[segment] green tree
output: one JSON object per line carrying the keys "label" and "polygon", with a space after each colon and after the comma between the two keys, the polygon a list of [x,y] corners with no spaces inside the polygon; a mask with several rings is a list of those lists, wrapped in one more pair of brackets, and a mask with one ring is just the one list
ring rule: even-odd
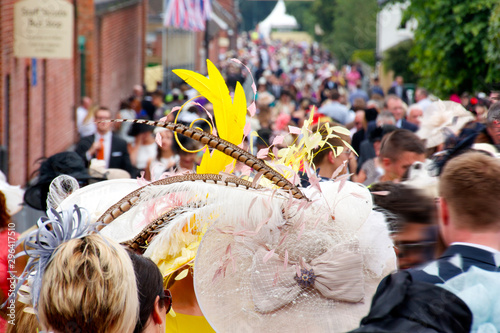
{"label": "green tree", "polygon": [[320,36],[316,35],[316,39],[321,42],[322,42],[333,32],[334,26],[335,9],[337,0],[315,0],[311,7],[310,12],[315,19],[315,23],[323,30],[324,34]]}
{"label": "green tree", "polygon": [[308,32],[312,36],[314,36],[314,26],[316,22],[315,17],[312,12],[312,8],[313,2],[307,1],[285,1],[286,9],[288,14],[294,16],[297,20],[300,30]]}
{"label": "green tree", "polygon": [[[416,19],[418,25],[415,31],[415,43],[411,53],[416,58],[412,65],[412,70],[420,75],[421,79],[419,83],[443,97],[453,92],[472,91],[479,91],[487,88],[488,83],[498,77],[499,70],[498,66],[499,54],[498,18],[498,0],[412,0],[403,15],[403,20]],[[496,47],[489,46],[496,41]],[[497,19],[492,19],[495,12]],[[497,24],[495,29],[489,28]],[[398,0],[390,2],[403,2]]]}
{"label": "green tree", "polygon": [[414,46],[414,41],[410,39],[403,41],[385,51],[383,56],[383,60],[384,66],[386,70],[393,70],[395,74],[403,76],[406,82],[414,83],[418,82],[418,77],[411,69],[411,65],[415,58],[410,55],[410,51]]}
{"label": "green tree", "polygon": [[376,17],[378,9],[377,0],[336,0],[333,6],[331,21],[334,22],[330,31],[325,30],[325,34],[322,40],[323,44],[330,49],[337,58],[341,64],[346,63],[351,60],[354,51],[359,50],[375,50],[376,44]]}

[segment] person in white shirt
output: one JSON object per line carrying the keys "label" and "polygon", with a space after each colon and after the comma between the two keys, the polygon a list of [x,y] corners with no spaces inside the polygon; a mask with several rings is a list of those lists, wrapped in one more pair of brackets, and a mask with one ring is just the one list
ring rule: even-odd
{"label": "person in white shirt", "polygon": [[94,119],[94,110],[91,108],[92,104],[92,100],[86,96],[82,98],[81,105],[77,108],[76,113],[77,125],[77,129],[80,136],[82,138],[86,136],[94,134],[96,130],[96,127]]}
{"label": "person in white shirt", "polygon": [[100,122],[112,119],[112,113],[107,107],[99,107],[95,114],[96,128],[96,133],[82,138],[76,145],[75,152],[85,161],[88,166],[92,158],[96,158],[100,160],[104,160],[106,164],[106,168],[116,168],[126,170],[134,178],[140,173],[131,163],[126,141],[112,133],[113,123],[109,122]]}
{"label": "person in white shirt", "polygon": [[416,89],[415,94],[415,100],[416,104],[418,104],[424,113],[429,105],[433,104],[432,103],[431,99],[429,97],[428,91],[425,89],[420,87]]}

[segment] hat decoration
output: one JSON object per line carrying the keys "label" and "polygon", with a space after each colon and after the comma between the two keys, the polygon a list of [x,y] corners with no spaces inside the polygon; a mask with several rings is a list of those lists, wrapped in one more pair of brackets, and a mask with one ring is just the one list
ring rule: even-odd
{"label": "hat decoration", "polygon": [[[361,185],[348,182],[344,175],[334,181],[320,182],[312,170],[313,150],[332,148],[328,139],[348,130],[326,124],[315,132],[308,129],[314,118],[314,110],[302,128],[288,127],[295,140],[291,146],[277,149],[285,137],[277,136],[271,146],[253,155],[240,147],[241,141],[248,133],[244,121],[232,113],[246,114],[246,102],[231,100],[225,84],[212,64],[208,63],[209,79],[183,70],[189,83],[213,103],[217,130],[210,134],[195,128],[165,121],[117,120],[159,126],[201,142],[206,148],[198,173],[168,177],[138,188],[107,209],[98,220],[106,223],[101,233],[142,252],[156,263],[165,277],[196,260],[194,267],[195,288],[200,307],[214,329],[224,332],[265,330],[270,327],[282,332],[312,328],[310,319],[316,319],[316,325],[324,331],[345,330],[355,327],[369,308],[370,298],[382,277],[395,268],[395,256],[383,215],[373,212],[370,193]],[[248,170],[241,179],[227,172],[232,170],[235,161],[242,162]],[[298,171],[306,171],[312,184],[308,189],[298,188]],[[343,148],[335,147],[337,155]]]}
{"label": "hat decoration", "polygon": [[55,253],[60,245],[72,239],[85,237],[95,231],[95,224],[91,224],[87,210],[81,207],[75,206],[68,210],[57,211],[52,208],[47,211],[47,217],[41,217],[37,222],[37,228],[24,237],[18,240],[18,244],[23,244],[24,251],[16,255],[16,258],[26,255],[29,256],[26,266],[24,270],[18,279],[14,292],[9,296],[8,303],[15,299],[22,285],[29,279],[30,281],[30,288],[31,300],[34,310],[37,306],[43,277],[46,268],[53,258]]}
{"label": "hat decoration", "polygon": [[[268,220],[264,227],[258,228],[265,220],[252,220],[253,211],[243,211],[244,219],[226,215],[220,217],[209,226],[202,239],[195,259],[194,276],[196,295],[205,317],[218,332],[250,331],[296,332],[301,331],[328,332],[344,332],[359,326],[359,320],[368,312],[371,298],[381,278],[396,268],[393,246],[388,233],[384,217],[379,213],[372,211],[372,202],[365,187],[351,182],[320,182],[321,192],[312,186],[303,191],[307,194],[318,198],[302,206],[295,199],[275,198],[271,201],[281,209],[285,207],[285,213],[276,215]],[[239,200],[227,199],[227,204],[243,206]],[[262,205],[269,199],[264,197],[253,200]]]}
{"label": "hat decoration", "polygon": [[465,109],[461,104],[450,101],[437,101],[430,104],[425,113],[419,129],[416,134],[422,139],[426,139],[426,147],[431,148],[439,145],[445,142],[447,136],[447,132],[451,132],[455,135],[457,135],[466,123],[474,120],[473,114]]}

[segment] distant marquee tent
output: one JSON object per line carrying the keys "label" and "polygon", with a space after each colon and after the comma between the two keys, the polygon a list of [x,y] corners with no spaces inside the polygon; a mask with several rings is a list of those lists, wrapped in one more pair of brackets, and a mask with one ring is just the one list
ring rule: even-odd
{"label": "distant marquee tent", "polygon": [[259,33],[267,39],[270,35],[272,29],[283,30],[290,30],[298,28],[297,20],[293,16],[286,14],[286,9],[285,4],[283,0],[279,0],[276,5],[272,12],[264,20],[259,23],[258,28]]}

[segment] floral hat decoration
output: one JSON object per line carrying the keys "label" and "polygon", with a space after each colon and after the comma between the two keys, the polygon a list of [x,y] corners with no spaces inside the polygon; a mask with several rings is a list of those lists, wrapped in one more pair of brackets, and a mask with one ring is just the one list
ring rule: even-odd
{"label": "floral hat decoration", "polygon": [[[209,114],[211,133],[175,122],[138,120],[113,120],[141,123],[166,128],[174,132],[198,141],[205,145],[202,161],[195,174],[174,175],[147,184],[131,192],[106,210],[97,220],[107,225],[100,231],[150,258],[158,265],[165,278],[194,261],[194,282],[198,301],[205,316],[215,330],[222,332],[247,331],[295,331],[299,328],[308,328],[315,321],[319,331],[342,331],[356,327],[360,320],[369,310],[371,296],[382,277],[396,268],[394,251],[383,216],[372,211],[371,195],[364,186],[347,181],[347,176],[340,176],[331,181],[321,182],[314,172],[313,151],[333,148],[327,141],[345,128],[326,125],[316,132],[309,130],[314,116],[314,110],[302,128],[289,127],[292,144],[281,148],[285,136],[277,136],[271,145],[254,155],[243,149],[242,141],[255,135],[245,121],[245,113],[255,114],[255,101],[247,107],[242,86],[238,84],[232,99],[222,76],[211,62],[207,61],[209,77],[185,70],[174,71],[214,105],[214,115]],[[311,187],[301,189],[299,173],[307,173]],[[335,154],[342,153],[342,147],[335,147]],[[237,177],[233,171],[237,167],[240,173]]]}

